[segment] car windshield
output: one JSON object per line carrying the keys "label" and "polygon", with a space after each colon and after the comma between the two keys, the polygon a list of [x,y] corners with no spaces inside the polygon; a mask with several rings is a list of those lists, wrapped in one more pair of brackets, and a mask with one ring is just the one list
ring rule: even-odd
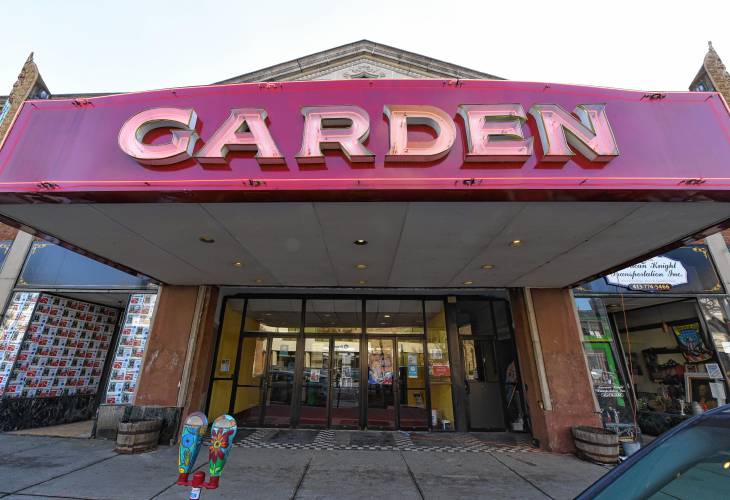
{"label": "car windshield", "polygon": [[730,489],[730,409],[705,418],[696,425],[688,427],[662,443],[628,469],[604,490],[594,498],[600,499],[654,499],[658,500],[681,499],[693,500],[726,498]]}

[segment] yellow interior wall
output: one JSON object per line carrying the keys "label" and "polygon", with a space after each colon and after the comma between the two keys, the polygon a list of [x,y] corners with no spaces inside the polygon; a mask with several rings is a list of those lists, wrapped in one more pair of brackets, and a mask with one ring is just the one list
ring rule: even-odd
{"label": "yellow interior wall", "polygon": [[[237,350],[242,313],[233,309],[228,301],[224,316],[223,323],[221,330],[218,354],[216,357],[215,372],[215,377],[232,378],[235,367],[236,359],[236,348]],[[223,372],[220,370],[221,366],[221,362],[224,358],[230,360],[229,372]]]}
{"label": "yellow interior wall", "polygon": [[[451,377],[437,377],[430,375],[431,404],[432,410],[438,410],[442,419],[450,420],[453,426],[454,418],[451,381]],[[437,360],[431,359],[432,365],[435,360],[439,364],[450,364],[448,360],[448,353],[447,334],[445,320],[445,310],[442,308],[439,314],[432,316],[428,321],[428,334],[429,354],[432,355],[431,345],[436,344],[441,347],[445,359]]]}
{"label": "yellow interior wall", "polygon": [[207,418],[212,421],[219,416],[228,413],[229,409],[230,399],[232,384],[232,380],[218,380],[213,382],[213,389],[211,393],[211,398]]}
{"label": "yellow interior wall", "polygon": [[[236,362],[236,353],[242,316],[242,312],[234,310],[231,306],[232,301],[227,302],[220,334],[220,339],[214,367],[214,376],[222,378],[232,378]],[[213,382],[208,412],[208,417],[210,421],[223,414],[228,413],[231,393],[233,385],[232,380],[218,380]],[[221,362],[224,358],[229,360],[229,368],[227,372],[221,371]]]}
{"label": "yellow interior wall", "polygon": [[260,386],[263,375],[263,371],[265,360],[265,352],[266,338],[248,337],[243,339],[241,357],[241,363],[239,371],[238,383],[241,385],[248,385],[256,387],[238,387],[237,391],[234,408],[235,413],[260,404]]}
{"label": "yellow interior wall", "polygon": [[451,385],[450,380],[448,383],[432,381],[430,385],[431,393],[431,404],[433,410],[438,410],[442,419],[445,419],[451,421],[453,426],[454,418]]}
{"label": "yellow interior wall", "polygon": [[259,322],[252,318],[248,317],[247,317],[245,321],[245,325],[244,330],[248,332],[258,332],[260,329],[260,322]]}

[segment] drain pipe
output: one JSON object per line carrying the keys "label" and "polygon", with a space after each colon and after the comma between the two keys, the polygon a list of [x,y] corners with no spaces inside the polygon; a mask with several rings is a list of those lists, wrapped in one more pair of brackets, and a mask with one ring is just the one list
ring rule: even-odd
{"label": "drain pipe", "polygon": [[523,290],[528,319],[530,333],[537,370],[538,381],[540,388],[540,392],[542,401],[540,403],[544,411],[552,411],[552,404],[546,373],[542,351],[532,297],[530,288],[525,287]]}

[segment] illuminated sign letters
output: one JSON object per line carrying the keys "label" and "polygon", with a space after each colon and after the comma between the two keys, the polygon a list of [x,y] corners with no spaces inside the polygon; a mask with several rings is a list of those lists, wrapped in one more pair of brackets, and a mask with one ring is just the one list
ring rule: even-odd
{"label": "illuminated sign letters", "polygon": [[[524,134],[528,114],[533,117],[542,151],[542,162],[566,162],[579,153],[591,162],[608,162],[620,153],[603,104],[582,104],[577,106],[572,114],[557,104],[534,104],[526,114],[521,104],[461,104],[456,111],[463,120],[466,134],[465,162],[524,162],[534,154],[533,139]],[[284,164],[285,160],[269,130],[265,109],[250,108],[232,109],[229,116],[196,153],[195,148],[200,138],[196,130],[197,116],[193,109],[167,108],[153,108],[134,115],[121,128],[118,142],[122,151],[142,164],[154,166],[172,165],[194,157],[203,164],[226,163],[226,156],[233,151],[255,151],[258,164]],[[384,155],[385,162],[434,162],[450,154],[457,137],[457,129],[452,116],[434,105],[384,105],[383,111],[389,127],[389,148]],[[339,106],[311,106],[300,108],[304,119],[301,147],[294,159],[300,164],[325,163],[324,149],[338,149],[352,163],[373,163],[376,155],[365,146],[370,130],[370,119],[367,112],[358,106],[343,105]],[[429,140],[414,140],[408,133],[414,127],[429,128],[434,137]],[[152,131],[162,134],[169,132],[170,138],[157,144],[147,138]]]}

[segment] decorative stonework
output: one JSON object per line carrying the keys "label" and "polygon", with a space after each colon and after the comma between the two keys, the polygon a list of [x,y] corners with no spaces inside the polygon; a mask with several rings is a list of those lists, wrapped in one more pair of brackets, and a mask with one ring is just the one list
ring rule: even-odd
{"label": "decorative stonework", "polygon": [[401,79],[424,78],[433,78],[434,76],[425,72],[418,72],[411,69],[400,68],[396,66],[380,61],[376,61],[368,57],[362,57],[339,64],[326,67],[322,69],[297,76],[294,80],[300,81],[313,80],[331,80],[361,78],[384,78]]}
{"label": "decorative stonework", "polygon": [[363,63],[352,67],[348,70],[342,74],[348,78],[385,78],[386,74],[379,68],[371,64]]}
{"label": "decorative stonework", "polygon": [[31,53],[25,63],[14,85],[8,98],[9,106],[4,113],[4,118],[0,123],[0,144],[2,144],[3,140],[23,102],[30,96],[40,79],[40,74],[36,65],[33,60],[33,53]]}
{"label": "decorative stonework", "polygon": [[[326,50],[218,82],[220,84],[232,83],[336,79],[363,78],[416,78],[502,80],[499,77],[396,48],[366,40],[362,40]],[[353,69],[359,65],[365,65],[369,67]]]}
{"label": "decorative stonework", "polygon": [[708,50],[705,56],[702,67],[690,86],[690,90],[699,90],[698,85],[709,83],[712,88],[707,88],[708,91],[713,90],[718,92],[723,96],[726,101],[730,102],[730,75],[727,70],[721,59],[710,42],[708,42]]}

